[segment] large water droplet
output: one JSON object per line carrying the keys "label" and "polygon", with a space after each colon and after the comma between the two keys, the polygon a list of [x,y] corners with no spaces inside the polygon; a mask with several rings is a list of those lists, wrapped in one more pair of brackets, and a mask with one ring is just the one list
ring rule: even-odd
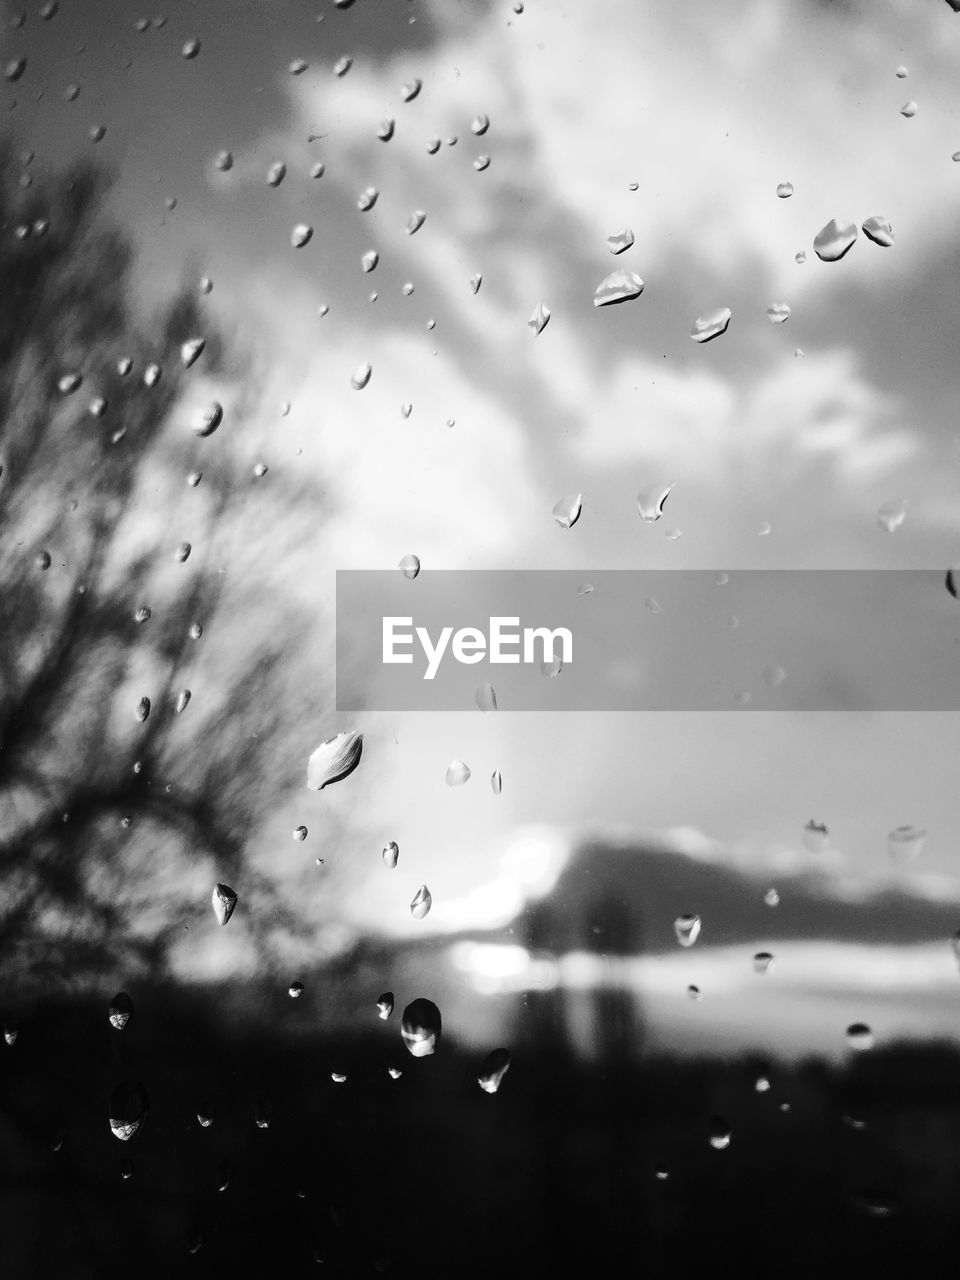
{"label": "large water droplet", "polygon": [[406,1007],[403,1014],[401,1026],[402,1040],[412,1056],[419,1058],[432,1055],[435,1051],[440,1038],[442,1026],[440,1010],[432,1001],[420,997]]}
{"label": "large water droplet", "polygon": [[896,68],[895,75],[898,79],[902,79],[906,78],[908,74],[908,70],[906,66],[901,65]]}
{"label": "large water droplet", "polygon": [[395,869],[398,863],[399,855],[399,849],[398,844],[394,841],[389,841],[384,847],[382,851],[382,858],[384,863],[388,869]]}
{"label": "large water droplet", "polygon": [[468,766],[460,760],[454,759],[447,767],[445,771],[445,780],[447,785],[451,787],[465,784],[470,779],[471,772]]}
{"label": "large water droplet", "polygon": [[342,780],[354,771],[361,759],[363,738],[362,733],[355,731],[346,731],[338,734],[322,743],[309,757],[307,771],[307,788],[313,790],[322,790],[328,785]]}
{"label": "large water droplet", "polygon": [[628,227],[624,227],[621,231],[613,233],[607,237],[606,243],[611,254],[617,255],[622,253],[631,247],[635,241],[634,232]]}
{"label": "large water droplet", "polygon": [[109,1006],[108,1017],[111,1026],[118,1030],[123,1030],[128,1024],[134,1012],[133,1002],[127,992],[120,992],[114,997]]}
{"label": "large water droplet", "polygon": [[698,343],[706,343],[726,332],[732,317],[731,309],[727,307],[721,307],[703,314],[696,319],[690,331],[690,337]]}
{"label": "large water droplet", "polygon": [[511,1064],[511,1056],[508,1050],[504,1048],[499,1048],[492,1051],[486,1056],[481,1065],[477,1081],[481,1089],[488,1094],[493,1094],[497,1093],[504,1077]]}
{"label": "large water droplet", "polygon": [[834,218],[818,232],[812,244],[818,257],[825,262],[832,262],[840,260],[854,244],[858,235],[856,223],[842,223]]}
{"label": "large water droplet", "polygon": [[388,1020],[394,1009],[394,994],[390,990],[381,994],[378,998],[377,1003],[378,1017],[382,1020]]}
{"label": "large water droplet", "polygon": [[148,1097],[143,1085],[135,1081],[127,1081],[116,1087],[111,1095],[109,1106],[109,1122],[110,1128],[115,1137],[122,1141],[129,1141],[139,1130],[148,1108]]}
{"label": "large water droplet", "polygon": [[426,885],[421,885],[414,896],[410,904],[410,912],[413,918],[420,920],[426,917],[432,906],[432,896]]}
{"label": "large water droplet", "polygon": [[496,692],[492,683],[483,683],[476,689],[475,699],[478,709],[485,713],[498,711],[498,705]]}
{"label": "large water droplet", "polygon": [[313,229],[310,225],[303,223],[294,225],[290,238],[292,247],[297,248],[305,246],[310,240],[313,234]]}
{"label": "large water droplet", "polygon": [[553,518],[561,528],[570,528],[576,524],[581,514],[582,506],[582,493],[577,493],[560,498],[553,508]]}
{"label": "large water droplet", "polygon": [[537,304],[527,322],[528,327],[532,330],[535,335],[539,335],[544,330],[548,323],[551,315],[550,308],[542,301]]}
{"label": "large water droplet", "polygon": [[877,512],[877,523],[885,532],[894,533],[901,527],[905,520],[907,514],[905,500],[891,500],[881,505]]}
{"label": "large water droplet", "polygon": [[195,415],[191,424],[193,432],[201,438],[206,438],[213,434],[220,426],[223,418],[223,407],[219,402],[213,401],[207,406],[200,409]]}
{"label": "large water droplet", "polygon": [[692,947],[696,942],[700,934],[702,922],[699,915],[680,915],[674,922],[675,935],[679,944],[686,948]]}
{"label": "large water droplet", "polygon": [[910,825],[904,825],[896,828],[889,833],[887,839],[887,849],[889,857],[898,864],[904,864],[914,861],[921,853],[925,844],[927,836],[926,830],[922,827]]}
{"label": "large water droplet", "polygon": [[618,304],[637,297],[643,292],[644,282],[636,272],[617,270],[607,275],[596,288],[593,300],[594,307]]}
{"label": "large water droplet", "polygon": [[883,247],[891,247],[894,243],[894,235],[890,222],[882,216],[877,215],[867,218],[862,225],[862,231],[871,241]]}
{"label": "large water droplet", "polygon": [[654,522],[660,519],[663,512],[664,505],[671,491],[672,485],[652,484],[645,487],[638,492],[636,500],[639,514],[645,522]]}
{"label": "large water droplet", "polygon": [[874,1045],[874,1037],[871,1029],[866,1023],[853,1023],[848,1026],[846,1033],[847,1041],[850,1048],[857,1051],[866,1051],[872,1049]]}
{"label": "large water droplet", "polygon": [[211,899],[214,912],[220,926],[225,926],[233,915],[238,901],[238,896],[232,888],[222,883],[217,883],[212,892]]}

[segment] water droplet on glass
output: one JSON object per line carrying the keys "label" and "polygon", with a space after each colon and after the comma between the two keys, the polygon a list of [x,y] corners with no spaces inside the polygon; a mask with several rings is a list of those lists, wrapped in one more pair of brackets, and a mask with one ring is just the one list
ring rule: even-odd
{"label": "water droplet on glass", "polygon": [[286,164],[282,161],[275,161],[269,166],[266,177],[266,181],[269,186],[275,188],[279,186],[286,175]]}
{"label": "water droplet on glass", "polygon": [[120,1141],[127,1141],[134,1137],[141,1125],[148,1108],[148,1098],[143,1085],[134,1081],[128,1081],[116,1087],[111,1096],[109,1107],[109,1123],[111,1131]]}
{"label": "water droplet on glass", "polygon": [[532,330],[535,335],[540,335],[548,323],[551,315],[550,309],[545,303],[541,302],[536,306],[527,322],[528,327]]}
{"label": "water droplet on glass", "polygon": [[198,56],[201,49],[201,44],[199,40],[195,39],[191,39],[184,43],[181,52],[184,59],[190,60],[194,59]]}
{"label": "water droplet on glass", "polygon": [[421,885],[417,891],[410,904],[410,913],[414,918],[419,920],[425,918],[432,906],[432,896],[426,885]]}
{"label": "water droplet on glass", "polygon": [[896,68],[895,74],[898,79],[902,79],[906,78],[908,74],[908,68],[902,65]]}
{"label": "water droplet on glass", "polygon": [[414,234],[423,224],[427,216],[425,211],[421,210],[415,210],[410,216],[406,224],[406,233],[410,235]]}
{"label": "water droplet on glass", "polygon": [[728,1124],[722,1118],[714,1118],[711,1122],[711,1129],[709,1140],[711,1147],[717,1150],[726,1150],[731,1144],[732,1132]]}
{"label": "water droplet on glass", "polygon": [[188,558],[192,549],[191,544],[187,542],[182,542],[176,549],[174,553],[174,558],[177,563],[184,563]]}
{"label": "water droplet on glass", "polygon": [[357,206],[360,211],[370,211],[375,205],[379,196],[378,190],[373,187],[368,187],[358,195]]}
{"label": "water droplet on glass", "polygon": [[483,712],[494,712],[498,710],[498,705],[496,692],[492,684],[488,683],[483,683],[476,689],[475,700],[476,704],[479,710]]}
{"label": "water droplet on glass", "polygon": [[401,291],[404,297],[412,296],[415,290],[412,282],[405,282],[402,287]]}
{"label": "water droplet on glass", "polygon": [[491,776],[491,787],[494,794],[498,796],[502,793],[502,776],[500,770],[495,770]]}
{"label": "water droplet on glass", "polygon": [[212,891],[212,904],[219,926],[225,926],[233,915],[238,901],[238,896],[233,889],[219,882]]}
{"label": "water droplet on glass", "polygon": [[414,580],[419,575],[421,567],[421,563],[419,559],[416,555],[410,554],[404,556],[399,563],[398,566],[403,576],[410,580]]}
{"label": "water droplet on glass", "polygon": [[825,262],[833,262],[842,259],[856,241],[858,234],[856,223],[842,223],[834,218],[819,231],[814,239],[813,246],[818,257]]}
{"label": "water droplet on glass", "polygon": [[[473,162],[473,168],[479,172],[485,171],[489,167],[491,160],[489,155],[484,154],[476,157]],[[448,144],[452,145],[449,141],[448,139]]]}
{"label": "water droplet on glass", "polygon": [[16,1043],[19,1036],[19,1027],[13,1024],[9,1023],[3,1028],[3,1037],[5,1042],[9,1047],[13,1047]]}
{"label": "water droplet on glass", "polygon": [[482,275],[478,273],[470,277],[469,285],[472,293],[477,294],[481,286],[482,280]]}
{"label": "water droplet on glass", "polygon": [[360,390],[365,388],[369,382],[372,372],[372,367],[367,362],[357,367],[351,377],[351,384],[355,390]]}
{"label": "water droplet on glass", "polygon": [[686,948],[692,947],[696,942],[700,934],[702,921],[698,915],[680,915],[674,922],[675,935],[679,944]]}
{"label": "water droplet on glass", "polygon": [[406,1007],[403,1013],[401,1028],[402,1040],[412,1056],[419,1058],[431,1055],[435,1052],[441,1033],[441,1016],[439,1008],[430,1000],[419,997]]}
{"label": "water droplet on glass", "polygon": [[324,163],[318,161],[313,164],[310,170],[310,177],[313,179],[318,179],[325,175],[325,167]]}
{"label": "water droplet on glass", "polygon": [[368,273],[374,270],[378,264],[379,260],[379,253],[372,249],[365,252],[361,258],[361,267],[363,272]]}
{"label": "water droplet on glass", "polygon": [[77,390],[82,384],[83,378],[79,372],[71,372],[60,377],[57,384],[59,390],[61,394],[71,394]]}
{"label": "water droplet on glass", "polygon": [[199,622],[195,622],[190,625],[188,632],[191,639],[197,640],[203,635],[203,628]]}
{"label": "water droplet on glass", "polygon": [[137,704],[136,713],[136,718],[138,722],[143,723],[149,717],[151,705],[149,697],[142,697]]}
{"label": "water droplet on glass", "polygon": [[445,780],[447,785],[452,787],[465,784],[470,778],[471,772],[468,766],[460,760],[454,759],[447,767],[445,771]]}
{"label": "water droplet on glass", "polygon": [[378,1017],[382,1020],[388,1020],[394,1009],[394,995],[392,991],[388,991],[383,993],[378,997],[377,1002]]}
{"label": "water droplet on glass", "polygon": [[895,533],[903,524],[906,517],[906,502],[902,500],[891,500],[881,505],[877,512],[877,522],[880,528],[889,533]]}
{"label": "water droplet on glass", "polygon": [[306,840],[308,833],[308,828],[304,825],[299,825],[292,832],[293,839],[299,842],[302,842]]}
{"label": "water droplet on glass", "polygon": [[402,1072],[399,1068],[391,1066],[392,1067],[388,1067],[388,1074],[392,1080],[397,1080],[402,1076]]}
{"label": "water droplet on glass", "polygon": [[200,294],[207,295],[213,290],[213,279],[207,275],[200,278],[199,286]]}
{"label": "water droplet on glass", "polygon": [[6,79],[12,82],[16,82],[22,77],[27,65],[27,60],[24,58],[17,58],[8,61],[5,65],[4,70],[4,74]]}
{"label": "water droplet on glass", "polygon": [[778,198],[783,199],[790,198],[794,192],[793,184],[789,182],[783,182],[777,185],[776,192]]}
{"label": "water droplet on glass", "polygon": [[295,981],[288,987],[288,996],[293,999],[297,999],[304,993],[304,984],[299,981]]}
{"label": "water droplet on glass", "polygon": [[232,1177],[232,1167],[228,1161],[221,1161],[218,1169],[217,1182],[217,1188],[218,1192],[226,1192],[229,1188]]}
{"label": "water droplet on glass", "polygon": [[771,908],[779,906],[780,901],[780,896],[777,888],[769,888],[764,895],[764,904]]}
{"label": "water droplet on glass", "polygon": [[910,825],[904,825],[896,828],[889,833],[887,839],[887,849],[889,857],[896,863],[903,864],[914,861],[921,853],[925,844],[927,836],[926,830],[922,827]]}
{"label": "water droplet on glass", "polygon": [[486,133],[489,127],[489,119],[487,115],[479,112],[473,119],[470,126],[471,130],[475,135],[480,136]]}
{"label": "water droplet on glass", "polygon": [[401,95],[404,102],[408,102],[416,98],[420,91],[422,86],[422,81],[416,77],[403,83],[401,87]]}
{"label": "water droplet on glass", "polygon": [[323,742],[309,757],[307,772],[307,788],[313,790],[321,790],[332,783],[342,780],[354,771],[361,759],[363,735],[355,730],[338,734],[330,739]]}
{"label": "water droplet on glass", "polygon": [[625,227],[620,231],[612,234],[607,237],[606,243],[611,254],[617,255],[622,253],[631,247],[635,241],[634,233],[629,227]]}
{"label": "water droplet on glass", "polygon": [[381,141],[386,142],[392,139],[395,129],[395,122],[391,117],[382,121],[377,131],[377,136]]}
{"label": "water droplet on glass", "polygon": [[175,705],[175,710],[178,715],[183,712],[191,699],[191,691],[188,689],[183,689],[178,693]]}
{"label": "water droplet on glass", "polygon": [[122,1180],[126,1181],[132,1178],[134,1173],[134,1166],[131,1160],[122,1160],[120,1167],[120,1171]]}
{"label": "water droplet on glass", "polygon": [[350,69],[353,63],[353,59],[348,56],[342,56],[335,63],[333,68],[334,74],[338,77],[344,77]]}
{"label": "water droplet on glass", "polygon": [[36,554],[35,561],[36,567],[42,571],[49,570],[52,560],[49,551],[43,550]]}
{"label": "water droplet on glass", "polygon": [[143,377],[143,382],[146,387],[151,388],[155,386],[159,381],[162,375],[162,367],[156,363],[151,363],[146,367]]}
{"label": "water droplet on glass", "polygon": [[914,117],[918,111],[918,104],[913,100],[909,100],[900,108],[900,113],[903,117],[910,118]]}
{"label": "water droplet on glass", "polygon": [[824,852],[829,846],[829,832],[827,824],[810,819],[803,828],[803,842],[808,851],[814,853]]}
{"label": "water droplet on glass", "polygon": [[769,320],[774,324],[780,325],[786,322],[789,318],[791,314],[791,309],[789,305],[783,302],[774,302],[768,308],[766,313]]}
{"label": "water droplet on glass", "polygon": [[874,1037],[871,1029],[866,1023],[854,1023],[848,1026],[846,1033],[847,1041],[850,1048],[857,1051],[866,1051],[872,1049],[874,1045]]}
{"label": "water droplet on glass", "polygon": [[133,1002],[127,992],[120,992],[114,997],[109,1006],[108,1019],[111,1026],[118,1030],[123,1030],[128,1024],[134,1012]]}
{"label": "water droplet on glass", "polygon": [[552,510],[553,518],[560,527],[565,529],[573,527],[577,522],[581,514],[582,506],[582,493],[572,494],[558,500]]}
{"label": "water droplet on glass", "polygon": [[696,319],[690,332],[690,337],[696,342],[702,344],[710,341],[726,332],[732,317],[731,309],[727,307],[721,307],[708,312]]}
{"label": "water droplet on glass", "polygon": [[477,1081],[481,1089],[488,1094],[496,1094],[511,1064],[511,1056],[508,1050],[504,1048],[499,1048],[490,1052],[484,1059],[481,1065]]}
{"label": "water droplet on glass", "polygon": [[90,127],[88,135],[92,142],[99,143],[106,135],[106,127],[101,124],[97,124]]}
{"label": "water droplet on glass", "polygon": [[198,471],[193,471],[187,474],[186,481],[188,487],[196,488],[202,479],[202,472]]}
{"label": "water droplet on glass", "polygon": [[653,484],[646,486],[638,492],[636,499],[639,514],[645,522],[654,522],[660,519],[666,501],[671,491],[672,485]]}
{"label": "water droplet on glass", "polygon": [[636,272],[617,270],[607,275],[596,288],[593,300],[594,307],[618,304],[638,297],[643,292],[644,282]]}
{"label": "water droplet on glass", "polygon": [[308,64],[303,58],[298,58],[291,61],[289,65],[289,73],[295,76],[303,74],[308,68]]}
{"label": "water droplet on glass", "polygon": [[782,667],[776,664],[770,664],[764,667],[762,674],[762,679],[767,686],[773,688],[779,687],[784,681],[786,677],[786,673]]}
{"label": "water droplet on glass", "polygon": [[437,153],[441,146],[441,141],[439,137],[434,137],[429,139],[426,145],[427,152],[432,155]]}
{"label": "water droplet on glass", "polygon": [[551,659],[542,661],[540,668],[542,676],[549,678],[557,678],[562,670],[562,657],[556,656]]}
{"label": "water droplet on glass", "polygon": [[702,996],[701,992],[698,986],[692,984],[687,986],[687,996],[692,1000],[697,1001],[701,1000]]}
{"label": "water droplet on glass", "polygon": [[221,150],[215,157],[214,163],[216,168],[222,172],[227,172],[232,169],[234,162],[233,154],[228,150]]}
{"label": "water droplet on glass", "polygon": [[382,858],[385,865],[388,869],[394,869],[398,866],[399,852],[398,844],[394,841],[389,841],[382,850]]}
{"label": "water droplet on glass", "polygon": [[292,247],[297,248],[305,246],[310,240],[313,234],[313,228],[307,224],[302,223],[295,225],[291,233],[291,243]]}
{"label": "water droplet on glass", "polygon": [[202,438],[208,437],[214,433],[222,423],[223,415],[223,407],[219,402],[215,401],[200,409],[194,416],[191,424],[194,434]]}
{"label": "water droplet on glass", "polygon": [[205,347],[205,340],[199,337],[188,340],[182,344],[180,350],[181,362],[185,368],[190,368],[196,361],[202,353]]}
{"label": "water droplet on glass", "polygon": [[868,239],[882,247],[891,247],[894,243],[894,236],[890,222],[885,218],[879,215],[875,215],[866,219],[862,225],[862,231]]}
{"label": "water droplet on glass", "polygon": [[762,951],[757,953],[753,957],[753,967],[755,972],[762,975],[772,972],[774,967],[774,957],[771,953]]}

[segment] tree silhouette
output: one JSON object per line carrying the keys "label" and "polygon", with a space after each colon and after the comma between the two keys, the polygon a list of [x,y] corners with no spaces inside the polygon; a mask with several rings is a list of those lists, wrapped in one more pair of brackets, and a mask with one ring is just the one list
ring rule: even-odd
{"label": "tree silhouette", "polygon": [[[224,341],[214,331],[196,287],[182,288],[155,321],[143,327],[131,298],[131,247],[102,211],[108,182],[89,166],[48,181],[19,186],[8,149],[0,182],[0,521],[0,952],[6,989],[58,985],[103,971],[162,966],[171,944],[196,919],[210,917],[210,892],[217,880],[241,879],[240,894],[272,905],[244,927],[294,930],[304,927],[249,858],[246,843],[265,799],[279,800],[290,774],[272,746],[291,707],[289,682],[283,679],[284,650],[295,640],[294,620],[274,629],[223,598],[233,541],[267,523],[279,499],[263,498],[259,527],[248,496],[257,479],[238,462],[237,434],[226,427],[202,439],[183,426],[185,414],[224,397],[231,427],[251,413],[251,392],[228,375]],[[181,348],[197,338],[206,344],[195,363]],[[186,693],[197,672],[205,683],[203,700]],[[269,612],[269,584],[257,584],[262,613]],[[215,630],[215,657],[203,656]]]}

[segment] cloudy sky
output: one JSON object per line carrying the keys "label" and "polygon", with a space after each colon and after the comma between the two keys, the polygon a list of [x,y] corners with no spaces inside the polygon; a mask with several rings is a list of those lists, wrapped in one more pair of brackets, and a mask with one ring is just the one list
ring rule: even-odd
{"label": "cloudy sky", "polygon": [[[957,321],[960,18],[945,2],[733,0],[599,0],[592,4],[360,0],[346,8],[327,0],[175,0],[145,24],[126,0],[62,0],[55,16],[7,2],[0,42],[4,62],[26,57],[23,76],[3,86],[8,128],[44,171],[86,155],[115,169],[114,210],[138,240],[137,301],[145,313],[182,278],[211,276],[210,312],[251,354],[263,408],[237,444],[285,475],[323,487],[311,533],[295,547],[249,549],[298,610],[317,615],[315,651],[290,653],[299,678],[331,671],[330,607],[336,569],[393,567],[408,552],[430,568],[698,569],[943,567],[960,559]],[[960,833],[956,778],[960,730],[956,714],[545,714],[336,714],[298,730],[298,742],[357,727],[367,734],[363,765],[350,780],[264,822],[288,866],[290,818],[321,828],[332,813],[349,822],[353,874],[342,904],[345,920],[412,935],[407,903],[420,882],[431,885],[436,926],[497,921],[552,878],[570,833],[607,824],[641,833],[694,829],[757,865],[791,856],[810,817],[828,822],[843,870],[872,880],[887,875],[886,832],[908,822],[929,829],[920,873],[952,877]],[[861,235],[841,262],[820,262],[812,239],[830,219],[859,225],[875,215],[890,221],[895,244],[883,248]],[[643,295],[616,307],[593,307],[594,289],[615,268],[641,275]],[[635,494],[650,483],[674,485],[661,521],[640,521]],[[689,339],[695,319],[721,306],[733,312],[727,333],[704,345]],[[567,531],[550,516],[557,499],[582,492],[583,516]],[[466,787],[447,788],[443,769],[456,757],[474,770]],[[378,849],[389,838],[402,847],[398,873],[385,874]],[[605,241],[629,226],[635,243],[616,258]],[[891,533],[876,512],[890,502],[906,513]],[[542,834],[518,857],[516,833],[534,824]],[[526,323],[541,302],[552,314],[538,335]],[[788,303],[788,322],[772,324],[767,309]],[[364,363],[373,371],[359,392],[350,377]],[[279,186],[266,183],[276,161],[287,167]],[[290,240],[300,224],[313,232],[299,249]],[[372,209],[357,208],[367,187],[379,193]],[[501,797],[488,786],[494,768],[504,777]]]}

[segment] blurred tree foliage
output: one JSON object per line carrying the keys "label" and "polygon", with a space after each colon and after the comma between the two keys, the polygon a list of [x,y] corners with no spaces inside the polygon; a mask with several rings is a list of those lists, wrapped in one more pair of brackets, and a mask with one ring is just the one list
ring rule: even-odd
{"label": "blurred tree foliage", "polygon": [[[241,525],[254,541],[292,494],[250,500],[257,481],[239,459],[237,420],[250,415],[250,390],[239,383],[195,284],[180,289],[157,318],[144,325],[131,295],[132,247],[103,211],[109,184],[92,167],[25,184],[11,149],[0,155],[0,646],[0,947],[5,994],[87,981],[91,975],[162,969],[171,947],[197,920],[216,929],[209,896],[218,879],[235,885],[243,903],[259,902],[242,928],[301,931],[307,926],[280,903],[275,887],[249,857],[248,842],[267,797],[276,805],[289,783],[289,759],[275,746],[286,716],[309,705],[301,692],[296,702],[283,678],[284,653],[296,639],[290,623],[264,626],[223,599],[232,541]],[[184,403],[199,394],[227,404],[224,427],[204,440],[190,432]],[[187,369],[180,346],[196,337],[206,340],[201,357]],[[270,582],[254,583],[263,611],[270,612]],[[182,694],[197,680],[205,691],[182,708]],[[149,715],[137,718],[141,698],[150,698]],[[203,471],[199,485],[185,482],[191,470]]]}

